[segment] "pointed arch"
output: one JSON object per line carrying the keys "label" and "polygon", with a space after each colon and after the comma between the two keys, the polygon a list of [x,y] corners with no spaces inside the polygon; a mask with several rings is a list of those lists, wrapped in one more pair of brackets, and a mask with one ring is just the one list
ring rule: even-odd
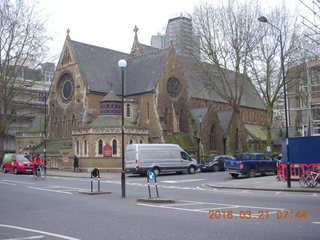
{"label": "pointed arch", "polygon": [[102,155],[103,153],[103,140],[101,139],[99,139],[97,143],[97,151],[98,155]]}
{"label": "pointed arch", "polygon": [[75,153],[78,157],[80,154],[80,146],[79,141],[80,140],[76,139],[76,146]]}
{"label": "pointed arch", "polygon": [[117,150],[118,146],[118,141],[115,139],[113,139],[112,142],[112,155],[118,155],[118,148]]}
{"label": "pointed arch", "polygon": [[68,132],[67,119],[65,114],[63,117],[63,137],[67,137],[68,136]]}
{"label": "pointed arch", "polygon": [[172,132],[173,130],[173,118],[172,113],[169,109],[168,107],[165,108],[164,117],[165,125],[167,129],[167,131]]}
{"label": "pointed arch", "polygon": [[83,142],[83,156],[88,156],[88,143],[87,139],[84,139]]}
{"label": "pointed arch", "polygon": [[216,141],[215,143],[216,133],[215,127],[213,124],[210,129],[209,136],[209,149],[212,150],[216,150]]}
{"label": "pointed arch", "polygon": [[77,124],[76,121],[76,117],[74,113],[72,115],[72,130],[74,130],[75,129],[77,125],[75,124]]}

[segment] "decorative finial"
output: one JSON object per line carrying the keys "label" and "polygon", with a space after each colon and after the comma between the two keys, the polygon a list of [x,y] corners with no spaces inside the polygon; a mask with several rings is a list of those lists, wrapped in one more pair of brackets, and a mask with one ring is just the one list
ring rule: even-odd
{"label": "decorative finial", "polygon": [[133,31],[135,32],[136,35],[137,33],[137,32],[139,29],[136,24],[135,27]]}
{"label": "decorative finial", "polygon": [[67,32],[67,36],[69,36],[70,30],[68,27]]}

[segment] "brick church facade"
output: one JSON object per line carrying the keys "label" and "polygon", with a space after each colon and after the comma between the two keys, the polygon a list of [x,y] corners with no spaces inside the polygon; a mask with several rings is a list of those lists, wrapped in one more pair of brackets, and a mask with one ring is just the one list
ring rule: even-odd
{"label": "brick church facade", "polygon": [[[135,143],[177,143],[190,153],[195,154],[198,150],[197,143],[200,138],[201,155],[229,153],[233,154],[243,151],[248,141],[253,139],[252,134],[247,133],[246,124],[263,127],[266,115],[262,101],[253,85],[249,82],[243,97],[243,101],[241,105],[240,124],[234,124],[232,109],[228,103],[204,87],[199,80],[194,76],[186,58],[178,54],[173,46],[160,50],[139,43],[136,31],[132,49],[130,54],[120,52],[83,43],[72,40],[68,33],[60,57],[49,94],[50,98],[46,135],[30,131],[17,135],[17,150],[28,152],[33,154],[46,152],[48,168],[71,168],[74,154],[80,158],[80,168],[87,170],[96,167],[106,171],[121,169],[121,115],[124,110],[125,122],[125,145]],[[128,62],[125,71],[124,98],[124,105],[122,110],[121,97],[121,71],[118,66],[119,59],[124,59]],[[245,138],[239,140],[238,135],[239,130],[245,132]],[[30,140],[36,146],[30,149]]]}

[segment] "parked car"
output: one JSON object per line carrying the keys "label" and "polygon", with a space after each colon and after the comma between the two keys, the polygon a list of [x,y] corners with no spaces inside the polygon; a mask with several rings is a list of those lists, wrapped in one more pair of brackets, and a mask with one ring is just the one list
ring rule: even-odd
{"label": "parked car", "polygon": [[236,159],[231,155],[216,155],[218,156],[213,156],[208,158],[207,161],[203,162],[200,167],[201,171],[204,172],[212,171],[215,172],[219,171],[223,171],[225,170],[224,165],[225,160]]}
{"label": "parked car", "polygon": [[34,166],[30,156],[25,154],[13,154],[9,153],[11,154],[5,154],[3,161],[1,166],[4,173],[10,172],[14,172],[15,174],[22,173],[32,173],[34,168]]}
{"label": "parked car", "polygon": [[240,159],[232,160],[226,160],[225,163],[225,167],[229,172],[229,173],[232,177],[233,178],[238,178],[239,175],[244,175],[248,177],[255,177],[257,173],[258,174],[264,175],[268,172],[276,173],[277,171],[277,164],[278,160],[273,159],[270,155],[263,153],[243,153],[240,155]]}

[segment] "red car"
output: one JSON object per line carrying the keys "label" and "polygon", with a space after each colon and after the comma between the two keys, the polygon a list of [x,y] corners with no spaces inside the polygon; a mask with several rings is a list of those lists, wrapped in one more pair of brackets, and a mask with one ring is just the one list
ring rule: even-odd
{"label": "red car", "polygon": [[34,168],[33,162],[29,156],[25,154],[5,154],[5,156],[3,160],[2,167],[4,173],[9,172],[14,172],[15,174],[22,173],[32,173]]}

